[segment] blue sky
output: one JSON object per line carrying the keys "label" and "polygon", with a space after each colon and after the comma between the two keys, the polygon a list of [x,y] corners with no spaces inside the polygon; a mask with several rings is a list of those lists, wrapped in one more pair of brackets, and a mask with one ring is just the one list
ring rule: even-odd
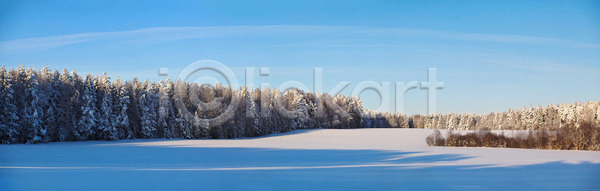
{"label": "blue sky", "polygon": [[[438,112],[480,113],[495,112],[532,105],[542,105],[581,101],[597,100],[600,93],[600,1],[288,1],[284,2],[272,1],[148,1],[144,2],[98,1],[0,1],[0,63],[12,68],[21,65],[42,67],[47,64],[53,68],[75,70],[84,73],[99,74],[105,70],[111,76],[129,80],[136,76],[142,79],[160,80],[168,78],[156,75],[159,67],[169,68],[169,77],[175,79],[185,66],[201,59],[216,60],[232,68],[240,81],[244,80],[244,67],[270,67],[270,76],[255,75],[255,85],[266,83],[276,86],[288,80],[300,81],[312,89],[312,69],[320,66],[324,71],[324,89],[328,91],[341,81],[352,82],[342,93],[348,95],[360,81],[393,82],[427,81],[427,68],[438,68],[438,80],[444,82],[444,89],[438,92]],[[405,111],[410,114],[426,112],[426,90],[414,89],[406,94]],[[379,102],[376,92],[368,91],[360,95],[368,108],[376,109]]]}

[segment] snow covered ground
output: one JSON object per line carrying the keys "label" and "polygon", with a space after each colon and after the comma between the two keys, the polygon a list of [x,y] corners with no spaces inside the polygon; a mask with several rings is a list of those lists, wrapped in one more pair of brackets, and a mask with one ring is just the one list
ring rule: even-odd
{"label": "snow covered ground", "polygon": [[0,191],[9,190],[408,190],[412,189],[427,190],[600,190],[600,152],[582,151],[563,151],[487,148],[457,148],[427,147],[424,139],[433,131],[426,129],[317,129],[313,130],[300,130],[268,137],[227,140],[142,140],[109,142],[99,141],[29,145],[0,145]]}

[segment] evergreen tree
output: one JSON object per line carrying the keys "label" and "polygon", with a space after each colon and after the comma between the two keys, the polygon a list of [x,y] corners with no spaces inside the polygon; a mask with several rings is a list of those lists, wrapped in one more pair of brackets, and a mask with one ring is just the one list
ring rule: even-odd
{"label": "evergreen tree", "polygon": [[312,123],[313,125],[313,122],[309,114],[310,109],[303,96],[304,95],[303,93],[298,91],[293,91],[294,95],[295,95],[293,100],[292,103],[295,107],[295,117],[292,121],[291,126],[292,129],[302,129],[309,128]]}
{"label": "evergreen tree", "polygon": [[261,130],[260,101],[260,91],[259,89],[255,89],[250,91],[250,95],[246,96],[245,103],[245,127],[245,131],[247,136],[257,136],[261,135]]}
{"label": "evergreen tree", "polygon": [[144,90],[141,95],[139,99],[140,114],[140,118],[141,132],[144,138],[151,138],[155,137],[155,135],[157,124],[157,107],[158,105],[155,92],[149,81],[144,81]]}
{"label": "evergreen tree", "polygon": [[78,91],[74,88],[73,83],[73,78],[66,69],[60,75],[56,85],[58,91],[60,95],[56,105],[56,116],[55,114],[56,121],[58,141],[71,141],[76,140],[75,134],[76,130],[75,128],[77,117],[80,115],[78,111],[80,109],[75,106],[79,99],[78,96]]}
{"label": "evergreen tree", "polygon": [[17,143],[19,124],[17,123],[19,119],[17,109],[15,105],[16,100],[14,95],[14,91],[11,86],[12,86],[11,78],[8,74],[4,65],[2,65],[0,69],[0,139],[1,143],[6,144]]}
{"label": "evergreen tree", "polygon": [[82,102],[81,110],[82,114],[77,124],[77,130],[76,135],[79,140],[87,140],[91,138],[95,135],[96,131],[94,131],[98,129],[98,110],[96,106],[96,100],[97,100],[95,87],[94,86],[94,80],[92,76],[88,74],[84,79],[83,88],[83,93],[81,96],[81,104]]}
{"label": "evergreen tree", "polygon": [[188,105],[190,105],[188,95],[188,84],[178,80],[175,85],[175,92],[173,100],[177,109],[175,111],[175,121],[177,129],[181,132],[182,138],[189,139],[193,138],[192,129],[193,123],[192,125],[192,120],[196,120],[190,115],[185,113],[190,111],[188,111]]}
{"label": "evergreen tree", "polygon": [[129,96],[127,89],[121,80],[118,77],[114,84],[113,84],[112,90],[113,102],[112,107],[112,119],[114,119],[112,122],[112,126],[118,130],[118,137],[121,139],[130,139],[134,137],[134,134],[131,128],[130,129],[129,117],[127,113],[128,107],[130,101]]}
{"label": "evergreen tree", "polygon": [[27,77],[26,84],[27,84],[25,100],[26,102],[24,110],[24,118],[26,137],[28,143],[44,143],[49,141],[47,134],[47,129],[43,125],[41,118],[41,113],[40,100],[38,94],[38,84],[37,75],[34,68],[27,70]]}
{"label": "evergreen tree", "polygon": [[134,133],[131,138],[139,138],[143,137],[141,127],[141,123],[142,109],[140,105],[140,99],[143,94],[144,89],[143,84],[139,82],[138,78],[134,78],[132,82],[126,82],[126,87],[129,94],[130,99],[127,112],[128,112],[129,121],[130,127]]}
{"label": "evergreen tree", "polygon": [[176,138],[180,137],[180,133],[178,131],[174,109],[173,105],[174,85],[170,79],[165,82],[161,82],[159,91],[160,97],[159,116],[159,120],[158,124],[159,128],[164,129],[164,133],[163,133],[162,137],[169,138]]}
{"label": "evergreen tree", "polygon": [[49,66],[45,66],[40,72],[40,76],[38,81],[40,82],[39,89],[40,89],[39,93],[41,112],[41,116],[43,123],[42,125],[48,130],[48,134],[51,141],[59,141],[57,121],[56,117],[57,109],[57,103],[60,98],[59,85],[59,75],[57,71],[51,72]]}
{"label": "evergreen tree", "polygon": [[98,79],[95,84],[96,90],[96,94],[98,98],[97,102],[99,114],[97,119],[98,133],[98,138],[105,140],[116,140],[119,138],[117,129],[114,125],[113,121],[116,120],[113,118],[112,95],[112,90],[108,75],[104,72]]}

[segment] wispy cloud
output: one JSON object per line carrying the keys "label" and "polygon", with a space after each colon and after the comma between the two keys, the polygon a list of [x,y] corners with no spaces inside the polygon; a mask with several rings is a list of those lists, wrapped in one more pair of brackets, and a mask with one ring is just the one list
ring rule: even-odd
{"label": "wispy cloud", "polygon": [[[96,32],[21,39],[0,42],[0,51],[12,51],[19,50],[32,51],[50,49],[63,46],[94,41],[113,40],[122,40],[136,42],[170,41],[177,40],[224,37],[263,36],[274,36],[293,37],[298,35],[303,36],[318,36],[335,35],[339,34],[349,37],[416,37],[430,39],[460,40],[467,41],[476,41],[498,43],[513,43],[536,44],[567,46],[585,48],[600,48],[600,44],[587,43],[569,40],[534,36],[514,35],[470,33],[430,30],[395,28],[361,27],[351,26],[292,25],[274,25],[270,26],[225,26],[203,27],[166,27],[146,28],[126,31],[106,32]],[[379,46],[370,44],[363,45],[359,44],[337,45],[335,46]]]}

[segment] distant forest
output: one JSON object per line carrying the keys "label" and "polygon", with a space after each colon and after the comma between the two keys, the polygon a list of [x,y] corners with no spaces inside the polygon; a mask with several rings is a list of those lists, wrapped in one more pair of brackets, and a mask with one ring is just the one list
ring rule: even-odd
{"label": "distant forest", "polygon": [[[3,144],[20,143],[40,143],[70,141],[163,138],[210,139],[252,137],[284,132],[296,129],[323,128],[425,128],[469,130],[482,129],[522,129],[531,130],[560,128],[566,125],[586,122],[599,126],[600,105],[599,101],[533,107],[481,115],[471,114],[454,114],[414,115],[379,113],[365,109],[358,98],[345,96],[320,94],[298,90],[252,89],[245,87],[236,89],[218,84],[211,86],[179,81],[175,82],[169,80],[157,82],[130,80],[110,79],[106,73],[98,76],[87,75],[81,76],[76,72],[50,70],[48,66],[38,70],[21,66],[8,70],[3,65],[0,69],[0,140]],[[216,118],[220,120],[204,120]]]}

